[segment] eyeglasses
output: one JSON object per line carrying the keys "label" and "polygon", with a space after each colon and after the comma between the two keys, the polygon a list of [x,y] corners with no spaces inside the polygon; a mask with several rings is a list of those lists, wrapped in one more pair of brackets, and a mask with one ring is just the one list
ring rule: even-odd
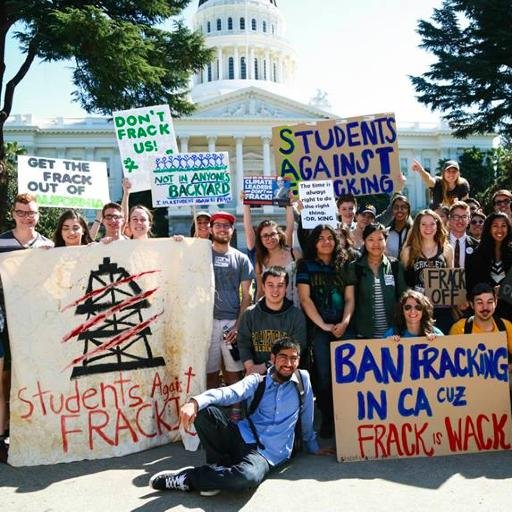
{"label": "eyeglasses", "polygon": [[266,240],[268,240],[272,238],[274,238],[279,235],[278,234],[277,232],[272,232],[270,233],[261,235],[261,239]]}
{"label": "eyeglasses", "polygon": [[414,305],[409,304],[405,304],[404,303],[403,308],[405,311],[409,311],[413,309],[413,308],[417,311],[422,311],[422,306],[418,304]]}
{"label": "eyeglasses", "polygon": [[33,218],[39,213],[38,211],[28,210],[14,210],[15,215],[22,218],[26,217]]}
{"label": "eyeglasses", "polygon": [[227,230],[232,228],[232,225],[229,223],[220,223],[216,222],[212,224],[212,227],[218,229],[225,229]]}
{"label": "eyeglasses", "polygon": [[475,219],[471,220],[471,224],[474,225],[480,225],[484,224],[484,220],[480,220]]}
{"label": "eyeglasses", "polygon": [[470,218],[469,217],[468,215],[462,215],[452,214],[450,217],[450,219],[457,221],[466,221]]}
{"label": "eyeglasses", "polygon": [[117,221],[122,219],[123,217],[122,215],[118,215],[108,214],[104,216],[104,220],[110,221],[112,220]]}
{"label": "eyeglasses", "polygon": [[495,200],[494,203],[495,206],[508,206],[511,204],[511,200],[509,199],[505,199],[501,200]]}

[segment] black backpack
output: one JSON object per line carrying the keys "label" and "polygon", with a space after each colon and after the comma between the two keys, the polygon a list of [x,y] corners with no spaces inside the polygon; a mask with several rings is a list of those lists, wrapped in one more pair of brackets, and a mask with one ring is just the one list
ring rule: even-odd
{"label": "black backpack", "polygon": [[[472,332],[473,324],[474,320],[474,316],[470,316],[472,317],[467,318],[464,325],[464,334],[471,334]],[[506,332],[506,327],[502,319],[498,317],[493,316],[493,320],[494,320],[498,329],[498,331],[502,332]]]}
{"label": "black backpack", "polygon": [[[302,451],[303,445],[301,421],[301,417],[305,400],[305,393],[302,375],[300,369],[296,369],[294,373],[298,381],[292,381],[295,385],[299,398],[299,415],[295,427],[294,443],[292,452],[292,456],[295,456],[297,452]],[[246,412],[246,417],[259,449],[265,449],[265,447],[260,440],[255,426],[251,418],[251,416],[256,410],[263,396],[265,389],[265,377],[263,376],[255,392],[249,405],[245,404]]]}

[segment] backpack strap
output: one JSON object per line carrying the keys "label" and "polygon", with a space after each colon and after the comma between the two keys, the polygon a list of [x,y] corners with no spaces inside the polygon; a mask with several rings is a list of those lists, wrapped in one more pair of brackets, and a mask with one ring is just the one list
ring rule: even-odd
{"label": "backpack strap", "polygon": [[494,316],[493,315],[493,320],[494,320],[498,329],[498,331],[502,332],[506,332],[506,327],[503,321],[500,317]]}
{"label": "backpack strap", "polygon": [[249,426],[254,437],[256,441],[257,447],[261,449],[265,449],[265,446],[261,442],[258,435],[256,428],[252,420],[251,416],[257,408],[263,396],[265,389],[265,376],[259,376],[260,380],[248,408],[247,406],[247,401],[244,402],[245,415],[248,421]]}
{"label": "backpack strap", "polygon": [[473,324],[474,320],[474,316],[470,316],[472,317],[467,318],[464,325],[464,334],[471,334],[472,332]]}

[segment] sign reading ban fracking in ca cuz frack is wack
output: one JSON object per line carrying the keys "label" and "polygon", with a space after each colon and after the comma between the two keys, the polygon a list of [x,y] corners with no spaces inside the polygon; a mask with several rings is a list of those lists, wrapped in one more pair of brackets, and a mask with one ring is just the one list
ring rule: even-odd
{"label": "sign reading ban fracking in ca cuz frack is wack", "polygon": [[52,207],[100,209],[110,201],[109,196],[108,180],[106,162],[94,162],[31,156],[18,156],[18,192],[23,194],[27,192],[35,196],[40,207]]}
{"label": "sign reading ban fracking in ca cuz frack is wack", "polygon": [[402,338],[399,343],[389,340],[351,340],[332,343],[331,351],[337,454],[338,461],[352,461],[385,458],[403,458],[457,454],[511,449],[510,402],[508,380],[508,362],[505,333],[478,334],[437,337],[431,344],[424,338]]}
{"label": "sign reading ban fracking in ca cuz frack is wack", "polygon": [[227,152],[211,152],[209,153],[182,153],[178,155],[160,156],[155,159],[151,180],[152,202],[154,207],[159,207],[177,205],[181,206],[203,204],[217,204],[230,203],[232,199],[231,178],[229,164],[229,157]]}
{"label": "sign reading ban fracking in ca cuz frack is wack", "polygon": [[168,104],[139,108],[122,111],[113,112],[114,125],[120,153],[124,176],[130,179],[133,192],[150,189],[151,173],[156,155],[170,155],[178,152],[172,118]]}
{"label": "sign reading ban fracking in ca cuz frack is wack", "polygon": [[391,194],[395,189],[400,177],[399,157],[395,116],[391,113],[387,113],[337,120],[328,120],[310,124],[303,124],[273,128],[272,141],[278,174],[291,180],[292,190],[297,191],[296,185],[298,181],[332,180],[336,197],[346,193],[356,196],[384,193]]}

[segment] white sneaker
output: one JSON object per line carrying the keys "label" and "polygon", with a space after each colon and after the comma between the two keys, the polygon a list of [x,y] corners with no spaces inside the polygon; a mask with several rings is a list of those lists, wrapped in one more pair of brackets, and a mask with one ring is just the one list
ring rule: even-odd
{"label": "white sneaker", "polygon": [[149,483],[152,488],[156,490],[178,490],[187,492],[190,491],[189,485],[187,484],[187,480],[189,472],[194,467],[190,466],[175,470],[162,471],[152,476]]}

